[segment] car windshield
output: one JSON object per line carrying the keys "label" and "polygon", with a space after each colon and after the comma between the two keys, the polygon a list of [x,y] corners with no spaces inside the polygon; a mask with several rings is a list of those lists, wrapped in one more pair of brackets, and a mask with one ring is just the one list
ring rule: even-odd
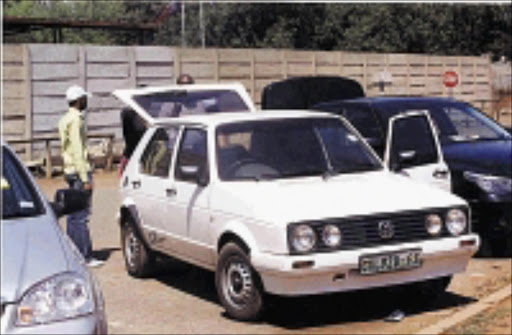
{"label": "car windshield", "polygon": [[36,216],[44,213],[41,203],[34,188],[25,172],[10,152],[6,149],[2,147],[2,174],[1,179],[2,201],[2,220],[7,219],[13,219],[23,217]]}
{"label": "car windshield", "polygon": [[481,140],[491,140],[511,138],[509,134],[497,124],[482,113],[469,105],[461,104],[438,106],[431,114],[439,131],[442,142],[455,142]]}
{"label": "car windshield", "polygon": [[200,90],[194,91],[178,90],[137,95],[133,98],[144,110],[154,118],[173,117],[195,114],[204,114],[220,112],[237,112],[250,111],[250,109],[235,90],[226,90]]}
{"label": "car windshield", "polygon": [[262,120],[222,125],[217,128],[216,137],[217,167],[222,181],[250,179],[254,180],[297,177],[319,175],[327,176],[342,173],[350,173],[383,169],[381,163],[356,135],[351,132],[341,120],[332,118],[303,118],[299,119]]}

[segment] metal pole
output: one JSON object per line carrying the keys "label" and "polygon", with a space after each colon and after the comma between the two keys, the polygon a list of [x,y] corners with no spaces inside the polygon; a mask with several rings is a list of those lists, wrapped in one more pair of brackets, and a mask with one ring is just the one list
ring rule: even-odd
{"label": "metal pole", "polygon": [[200,24],[201,42],[202,48],[205,48],[205,29],[203,11],[203,3],[201,0],[199,3],[199,16]]}
{"label": "metal pole", "polygon": [[185,3],[183,0],[181,3],[181,31],[182,47],[184,47],[186,46],[185,27]]}

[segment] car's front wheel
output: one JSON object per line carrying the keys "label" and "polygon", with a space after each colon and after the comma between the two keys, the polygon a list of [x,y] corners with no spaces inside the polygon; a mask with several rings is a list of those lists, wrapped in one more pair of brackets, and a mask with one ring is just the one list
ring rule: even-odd
{"label": "car's front wheel", "polygon": [[223,246],[220,253],[215,276],[216,287],[219,299],[229,315],[238,320],[255,320],[260,316],[263,310],[263,291],[261,283],[256,272],[251,265],[247,253],[237,244],[231,242]]}
{"label": "car's front wheel", "polygon": [[154,266],[155,257],[151,251],[146,246],[132,224],[126,221],[121,228],[121,237],[123,254],[127,271],[132,276],[138,278],[147,277],[151,272]]}

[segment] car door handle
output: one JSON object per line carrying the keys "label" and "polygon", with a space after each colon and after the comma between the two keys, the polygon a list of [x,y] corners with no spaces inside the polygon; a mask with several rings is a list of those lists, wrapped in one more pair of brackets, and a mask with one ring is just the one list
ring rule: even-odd
{"label": "car door handle", "polygon": [[141,184],[141,181],[139,180],[135,180],[130,183],[132,183],[132,187],[135,189],[136,189],[140,188]]}
{"label": "car door handle", "polygon": [[446,179],[448,177],[449,171],[445,169],[438,169],[433,172],[433,177],[435,178],[442,179]]}
{"label": "car door handle", "polygon": [[168,189],[166,189],[166,194],[168,197],[172,197],[177,195],[177,193],[176,189],[172,188]]}

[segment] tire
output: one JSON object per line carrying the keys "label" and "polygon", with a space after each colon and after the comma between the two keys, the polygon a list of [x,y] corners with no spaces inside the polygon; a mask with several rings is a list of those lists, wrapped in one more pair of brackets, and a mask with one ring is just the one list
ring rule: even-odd
{"label": "tire", "polygon": [[257,273],[251,265],[247,253],[238,245],[230,241],[221,249],[215,275],[215,280],[218,297],[222,305],[230,316],[236,320],[245,321],[257,320],[261,315],[263,311],[263,290],[261,282]]}
{"label": "tire", "polygon": [[123,255],[127,272],[132,276],[138,278],[144,278],[150,275],[154,267],[155,260],[155,256],[147,247],[139,235],[138,231],[134,228],[133,224],[129,222],[125,222],[121,228],[121,238]]}

